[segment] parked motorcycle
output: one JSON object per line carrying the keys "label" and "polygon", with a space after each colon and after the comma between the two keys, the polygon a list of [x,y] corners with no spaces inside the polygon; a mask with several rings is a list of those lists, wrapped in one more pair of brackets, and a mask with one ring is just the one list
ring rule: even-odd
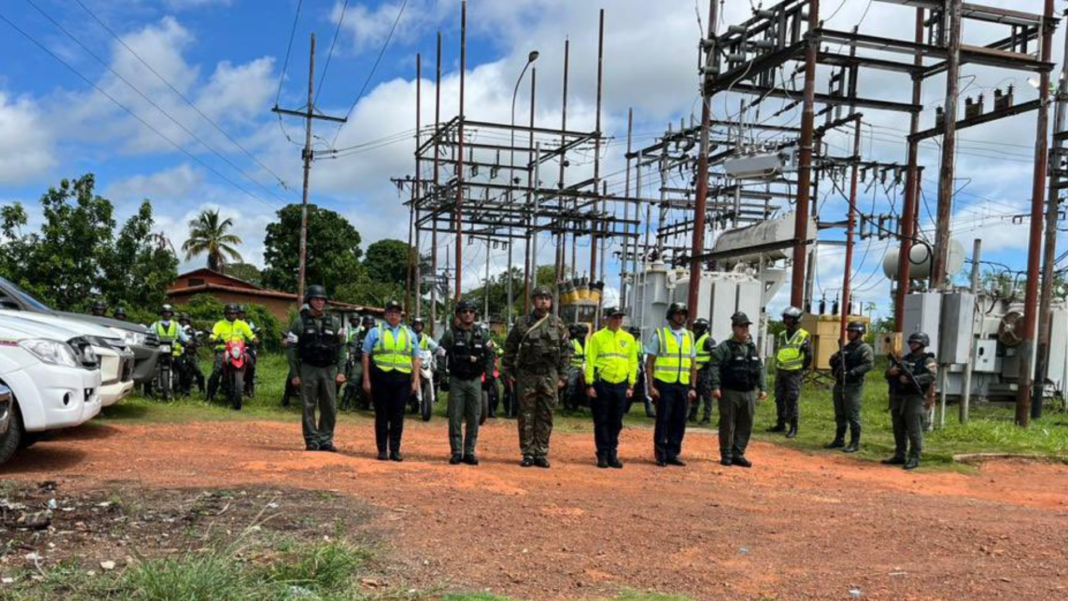
{"label": "parked motorcycle", "polygon": [[153,383],[154,395],[166,401],[172,400],[176,396],[179,380],[176,367],[176,359],[174,355],[174,342],[161,342],[158,348],[159,352],[156,367],[156,373]]}
{"label": "parked motorcycle", "polygon": [[424,422],[429,421],[432,416],[433,406],[437,399],[434,383],[434,372],[435,362],[433,354],[428,351],[420,351],[421,366],[420,373],[420,393],[411,395],[410,404],[410,412],[419,414]]}

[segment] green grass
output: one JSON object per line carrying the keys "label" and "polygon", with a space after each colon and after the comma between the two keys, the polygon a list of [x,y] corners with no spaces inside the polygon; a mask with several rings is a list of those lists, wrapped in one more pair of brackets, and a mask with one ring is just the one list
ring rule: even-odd
{"label": "green grass", "polygon": [[[973,408],[971,421],[963,426],[958,423],[954,406],[949,407],[945,429],[927,433],[925,444],[925,465],[949,465],[954,455],[979,452],[1025,454],[1057,458],[1068,458],[1068,414],[1052,409],[1026,429],[1013,425],[1013,407],[1006,405],[980,404]],[[288,367],[284,356],[277,354],[263,354],[258,367],[256,398],[246,400],[242,412],[231,411],[221,400],[211,405],[196,397],[165,403],[135,395],[104,411],[101,418],[91,423],[146,423],[232,420],[298,420],[300,411],[298,398],[289,408],[280,407],[280,400]],[[774,399],[770,398],[758,405],[754,431],[756,439],[773,442],[809,452],[838,453],[823,450],[821,446],[833,437],[834,423],[830,388],[808,384],[802,392],[800,435],[792,441],[763,431],[775,421]],[[864,393],[862,451],[853,457],[863,460],[881,460],[893,452],[893,440],[887,404],[886,387],[880,367],[870,374]],[[592,433],[592,421],[587,410],[572,416],[558,415],[555,428],[558,433]],[[652,427],[653,420],[646,417],[640,404],[636,404],[625,420],[626,427]],[[370,412],[342,413],[339,419],[344,423],[365,423],[373,417]],[[436,404],[433,424],[445,419],[447,392]],[[210,373],[210,364],[204,363],[205,374]]]}

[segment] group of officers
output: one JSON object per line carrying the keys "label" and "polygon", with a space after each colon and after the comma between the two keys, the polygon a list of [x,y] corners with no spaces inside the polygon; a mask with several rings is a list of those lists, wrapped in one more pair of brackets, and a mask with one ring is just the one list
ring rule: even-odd
{"label": "group of officers", "polygon": [[[541,286],[532,292],[533,311],[517,320],[505,339],[499,370],[517,405],[521,466],[547,468],[554,413],[561,390],[577,381],[568,374],[576,355],[580,356],[581,382],[593,417],[597,467],[622,469],[618,448],[623,419],[636,394],[651,400],[655,419],[653,446],[657,466],[685,466],[681,450],[688,420],[694,422],[703,404],[703,423],[710,423],[713,403],[718,405],[720,461],[723,466],[752,467],[746,455],[757,402],[767,398],[766,369],[750,332],[752,321],[741,311],[731,317],[731,337],[717,344],[711,339],[708,320],[697,319],[689,330],[689,310],[683,303],[670,304],[664,326],[655,330],[642,345],[624,325],[624,310],[606,309],[603,328],[584,340],[572,340],[567,325],[552,312],[553,293]],[[453,321],[437,342],[422,332],[422,323],[402,324],[402,306],[393,300],[385,306],[385,323],[364,320],[363,329],[346,339],[340,319],[326,311],[327,297],[324,287],[313,284],[304,296],[305,304],[286,337],[290,384],[303,401],[302,428],[306,451],[337,452],[334,442],[338,390],[351,378],[374,407],[378,460],[400,462],[405,410],[411,397],[434,383],[419,377],[423,362],[435,357],[447,365],[450,464],[478,465],[477,443],[483,408],[482,395],[487,377],[492,378],[498,352],[487,330],[475,321],[477,310],[470,301],[458,301]],[[886,373],[896,452],[882,463],[913,469],[919,465],[923,444],[923,423],[936,366],[926,333],[913,333],[908,339],[909,353],[893,363]],[[874,366],[873,349],[864,341],[866,326],[854,321],[847,326],[847,342],[831,358],[836,436],[825,447],[851,453],[860,449],[861,405],[865,376]],[[799,399],[803,377],[813,361],[810,334],[800,326],[801,310],[790,306],[783,313],[784,330],[776,337],[776,424],[767,430],[796,437],[799,426]],[[216,344],[215,366],[207,387],[209,398],[216,387],[226,341],[239,336],[252,346],[258,338],[236,305],[228,305],[209,338]],[[187,345],[194,343],[187,315],[173,325],[173,308],[164,306],[160,321],[150,326],[161,338]]]}

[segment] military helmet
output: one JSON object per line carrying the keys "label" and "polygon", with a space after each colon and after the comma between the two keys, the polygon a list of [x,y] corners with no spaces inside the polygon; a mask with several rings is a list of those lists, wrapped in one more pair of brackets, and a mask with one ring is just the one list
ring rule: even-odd
{"label": "military helmet", "polygon": [[403,312],[403,307],[401,303],[395,300],[391,300],[386,303],[384,308],[385,312],[395,311],[399,312]]}
{"label": "military helmet", "polygon": [[107,303],[102,300],[95,300],[92,305],[92,309],[95,310],[105,311],[107,308]]}
{"label": "military helmet", "polygon": [[574,337],[577,336],[580,329],[580,324],[570,324],[568,327],[568,332],[570,337]]}
{"label": "military helmet", "polygon": [[126,317],[127,315],[126,311],[123,307],[119,307],[115,309],[114,314],[115,316],[119,316]]}
{"label": "military helmet", "polygon": [[636,338],[640,337],[641,333],[641,328],[637,326],[632,326],[628,328],[628,333],[629,333]]}
{"label": "military helmet", "polygon": [[165,304],[160,307],[159,314],[160,316],[170,313],[173,317],[174,312],[172,304]]}
{"label": "military helmet", "polygon": [[244,304],[238,304],[237,307],[237,311],[239,314],[243,314],[247,312],[247,306]]}
{"label": "military helmet", "polygon": [[580,336],[584,336],[588,335],[589,331],[589,327],[585,324],[580,323],[576,325],[576,329]]}
{"label": "military helmet", "polygon": [[680,313],[684,313],[689,314],[688,306],[684,303],[672,303],[669,307],[666,313],[666,318],[671,319],[675,314]]}
{"label": "military helmet", "polygon": [[783,310],[782,315],[783,319],[791,318],[797,320],[801,318],[802,312],[800,308],[792,306],[790,306]]}
{"label": "military helmet", "polygon": [[917,343],[923,347],[929,346],[930,342],[929,336],[925,333],[921,332],[913,332],[909,337],[907,341],[910,345],[914,343]]}
{"label": "military helmet", "polygon": [[375,325],[375,320],[373,316],[369,315],[364,315],[361,321],[362,326],[363,325]]}
{"label": "military helmet", "polygon": [[543,286],[539,286],[534,289],[531,294],[531,299],[542,297],[553,299],[553,295],[552,291],[547,287]]}
{"label": "military helmet", "polygon": [[744,312],[740,312],[740,311],[733,314],[731,318],[732,327],[737,326],[747,326],[752,324],[752,322]]}
{"label": "military helmet", "polygon": [[414,329],[415,326],[425,326],[425,322],[422,318],[416,317],[411,321],[411,325]]}
{"label": "military helmet", "polygon": [[704,318],[697,318],[693,323],[693,330],[695,334],[702,335],[708,332],[710,328],[710,324],[708,320]]}
{"label": "military helmet", "polygon": [[229,314],[234,313],[235,315],[238,311],[238,305],[233,303],[225,305],[224,314]]}
{"label": "military helmet", "polygon": [[316,284],[308,287],[305,292],[304,299],[306,302],[312,299],[319,298],[325,300],[328,298],[325,288],[321,285]]}
{"label": "military helmet", "polygon": [[458,314],[468,311],[473,313],[477,313],[477,309],[476,305],[472,302],[468,300],[460,300],[457,304],[453,313]]}
{"label": "military helmet", "polygon": [[359,315],[353,314],[348,317],[349,324],[354,326],[361,322],[361,318]]}
{"label": "military helmet", "polygon": [[849,323],[846,329],[849,332],[858,332],[862,334],[866,334],[867,328],[863,322],[854,321]]}
{"label": "military helmet", "polygon": [[178,315],[178,320],[181,321],[191,321],[191,319],[188,313],[184,312],[183,312]]}

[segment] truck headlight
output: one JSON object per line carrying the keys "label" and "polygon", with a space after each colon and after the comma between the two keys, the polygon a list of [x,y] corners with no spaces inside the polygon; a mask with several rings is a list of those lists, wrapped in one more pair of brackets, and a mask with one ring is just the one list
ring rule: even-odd
{"label": "truck headlight", "polygon": [[66,343],[57,341],[42,339],[32,339],[19,342],[19,346],[26,350],[43,362],[49,364],[70,367],[80,367],[76,352]]}
{"label": "truck headlight", "polygon": [[146,342],[146,334],[128,330],[114,329],[114,330],[122,339],[125,344],[129,346],[145,346]]}

